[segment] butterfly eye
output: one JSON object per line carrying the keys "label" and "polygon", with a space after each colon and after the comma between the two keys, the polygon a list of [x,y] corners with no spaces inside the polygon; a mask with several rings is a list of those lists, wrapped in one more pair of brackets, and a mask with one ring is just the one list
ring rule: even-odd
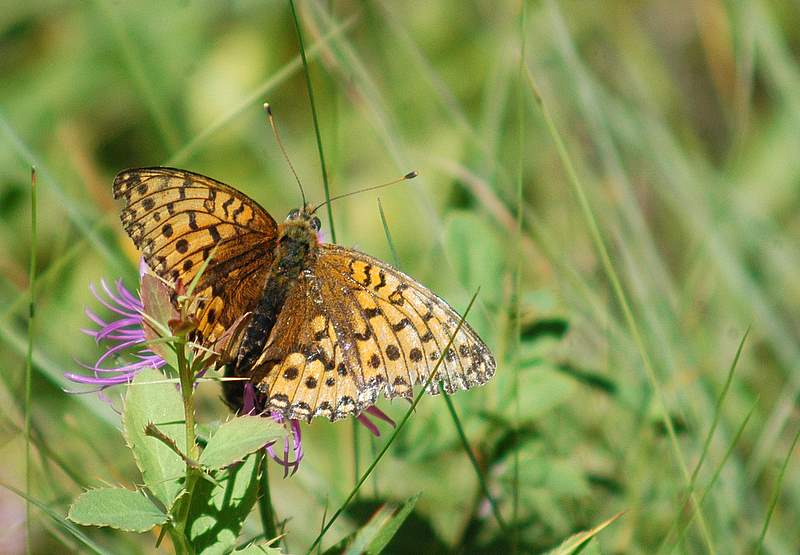
{"label": "butterfly eye", "polygon": [[297,219],[300,213],[300,210],[295,208],[291,210],[288,214],[287,219],[289,220],[293,220]]}
{"label": "butterfly eye", "polygon": [[311,219],[310,224],[311,226],[314,231],[319,231],[321,227],[321,223],[319,218],[315,216]]}

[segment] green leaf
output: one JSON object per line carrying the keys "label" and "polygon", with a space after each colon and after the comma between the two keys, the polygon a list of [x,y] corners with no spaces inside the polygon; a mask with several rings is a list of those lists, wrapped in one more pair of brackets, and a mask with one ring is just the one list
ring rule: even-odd
{"label": "green leaf", "polygon": [[352,542],[345,553],[349,555],[357,555],[361,554],[374,555],[381,553],[394,536],[413,509],[420,495],[420,493],[408,499],[400,508],[387,504],[382,506],[356,534]]}
{"label": "green leaf", "polygon": [[234,548],[243,524],[253,507],[257,497],[260,462],[262,455],[256,454],[246,458],[244,462],[214,473],[213,477],[216,484],[209,480],[199,480],[193,493],[187,527],[190,541],[197,554],[210,555],[229,553]]}
{"label": "green leaf", "polygon": [[128,388],[123,416],[123,431],[127,443],[133,452],[136,463],[150,492],[170,510],[176,497],[181,490],[185,469],[185,465],[179,456],[160,440],[145,435],[144,431],[147,424],[152,422],[165,434],[173,439],[180,450],[186,453],[186,440],[182,399],[174,384],[165,381],[165,377],[156,370],[142,370]]}
{"label": "green leaf", "polygon": [[583,531],[573,535],[566,539],[563,543],[553,550],[549,551],[546,555],[576,555],[582,552],[587,545],[597,534],[624,514],[623,512],[620,512],[598,525],[589,530]]}
{"label": "green leaf", "polygon": [[69,510],[68,518],[78,524],[86,526],[103,526],[131,532],[145,532],[157,525],[165,524],[168,517],[141,493],[123,488],[99,488],[84,492],[74,501]]}
{"label": "green leaf", "polygon": [[286,433],[285,428],[271,419],[257,416],[240,416],[222,424],[209,440],[199,459],[199,463],[208,468],[217,469],[225,467],[242,460],[247,456],[270,442],[283,438]]}

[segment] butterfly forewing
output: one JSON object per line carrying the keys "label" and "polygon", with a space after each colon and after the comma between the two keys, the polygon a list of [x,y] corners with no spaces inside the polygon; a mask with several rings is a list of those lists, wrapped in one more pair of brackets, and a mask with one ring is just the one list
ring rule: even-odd
{"label": "butterfly forewing", "polygon": [[[414,385],[425,383],[440,357],[444,358],[429,389],[429,393],[437,393],[440,381],[448,393],[485,383],[494,374],[495,362],[488,349],[467,323],[455,334],[460,318],[445,302],[419,283],[383,262],[356,251],[332,245],[320,245],[315,259],[293,290],[274,328],[269,342],[253,373],[253,379],[267,395],[269,408],[292,418],[328,417],[335,420],[358,412],[375,403],[378,395],[412,397]],[[443,352],[454,333],[453,343],[449,351]]]}
{"label": "butterfly forewing", "polygon": [[277,234],[277,224],[266,211],[250,198],[233,188],[210,178],[183,170],[168,168],[142,168],[123,171],[116,176],[113,187],[114,197],[126,201],[121,216],[123,226],[141,252],[148,265],[156,274],[174,284],[189,285],[213,251],[213,258],[204,271],[195,289],[196,299],[194,309],[199,322],[197,336],[210,343],[216,339],[259,299],[272,258]]}

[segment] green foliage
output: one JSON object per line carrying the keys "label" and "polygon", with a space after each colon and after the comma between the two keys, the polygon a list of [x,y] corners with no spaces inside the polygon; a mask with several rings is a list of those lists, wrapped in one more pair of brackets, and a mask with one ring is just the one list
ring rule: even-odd
{"label": "green foliage", "polygon": [[146,370],[139,373],[127,392],[122,422],[126,443],[133,453],[137,466],[148,489],[169,511],[183,486],[181,481],[184,476],[185,466],[179,455],[169,446],[156,438],[145,435],[145,427],[151,423],[155,424],[161,432],[170,438],[181,452],[186,453],[186,436],[184,430],[184,417],[180,394],[176,389],[174,381],[167,380],[163,374],[155,370]]}
{"label": "green foliage", "polygon": [[244,522],[255,504],[258,487],[258,473],[261,457],[252,455],[245,459],[243,463],[228,467],[225,471],[214,473],[213,480],[201,480],[194,489],[188,521],[188,535],[192,545],[197,552],[207,555],[229,553],[235,546]]}
{"label": "green foliage", "polygon": [[[174,540],[176,551],[182,552],[181,538],[185,536],[192,553],[211,555],[232,553],[244,523],[255,504],[259,485],[259,471],[263,454],[254,454],[269,442],[281,439],[285,436],[284,428],[269,419],[247,416],[233,419],[216,428],[196,462],[188,458],[182,400],[174,384],[155,369],[140,372],[128,388],[123,415],[124,433],[152,500],[140,492],[119,488],[98,488],[83,492],[70,507],[68,518],[80,525],[108,527],[131,532],[145,532],[158,525],[166,526]],[[198,474],[197,465],[203,466],[203,474]],[[261,547],[253,546],[249,550],[255,552]]]}
{"label": "green foliage", "polygon": [[74,522],[86,526],[104,526],[130,532],[145,532],[158,525],[162,525],[168,520],[168,515],[163,512],[141,493],[123,488],[99,488],[86,491],[77,498],[70,507],[68,518]]}
{"label": "green foliage", "polygon": [[198,461],[204,467],[212,469],[221,469],[243,460],[246,456],[263,447],[268,443],[284,438],[286,434],[284,427],[271,420],[257,416],[241,416],[222,424],[211,436]]}

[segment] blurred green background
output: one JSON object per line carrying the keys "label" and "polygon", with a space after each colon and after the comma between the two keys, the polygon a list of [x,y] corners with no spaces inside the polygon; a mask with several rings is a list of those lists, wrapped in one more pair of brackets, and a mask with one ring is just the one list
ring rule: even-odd
{"label": "blurred green background", "polygon": [[[493,553],[542,551],[622,510],[627,513],[599,535],[591,549],[604,553],[751,553],[770,514],[765,553],[796,553],[800,542],[800,461],[788,457],[800,423],[796,402],[800,387],[800,155],[800,5],[774,1],[532,1],[527,3],[483,1],[298,1],[304,31],[333,195],[380,183],[415,169],[422,175],[412,182],[333,203],[337,242],[392,261],[376,202],[379,196],[402,268],[462,310],[479,285],[479,300],[469,318],[499,359],[497,375],[488,386],[453,397],[460,419],[501,511],[516,532],[502,532],[493,519],[442,398],[426,398],[350,509],[326,537],[326,546],[362,524],[378,503],[423,494],[388,553]],[[35,329],[33,496],[61,515],[81,489],[104,483],[131,484],[140,479],[121,438],[117,413],[94,395],[68,395],[62,374],[96,359],[99,349],[79,329],[88,325],[83,307],[101,308],[88,291],[89,283],[121,277],[135,289],[137,252],[121,228],[110,190],[112,175],[129,166],[171,165],[206,174],[246,191],[280,220],[301,198],[267,125],[260,105],[268,99],[311,202],[324,199],[314,131],[294,26],[285,1],[3,1],[0,8],[0,482],[24,488],[23,390],[27,331],[30,165],[39,170],[38,304]],[[323,514],[339,506],[386,436],[376,440],[346,423],[314,422],[304,426],[305,461],[291,480],[272,474],[273,499],[291,552],[304,552],[319,530]],[[19,496],[0,488],[0,552],[23,552],[25,507]],[[33,552],[68,552],[81,550],[44,512],[34,509]],[[153,553],[156,536],[86,530],[94,540],[116,553]],[[584,211],[542,111],[549,113],[588,201]],[[225,416],[216,384],[205,384],[200,420]],[[747,327],[750,332],[728,389],[725,380]],[[606,266],[591,231],[593,218],[610,256]],[[380,407],[398,419],[408,405],[383,401]],[[684,501],[691,482],[702,510]],[[260,532],[256,518],[244,536]]]}

